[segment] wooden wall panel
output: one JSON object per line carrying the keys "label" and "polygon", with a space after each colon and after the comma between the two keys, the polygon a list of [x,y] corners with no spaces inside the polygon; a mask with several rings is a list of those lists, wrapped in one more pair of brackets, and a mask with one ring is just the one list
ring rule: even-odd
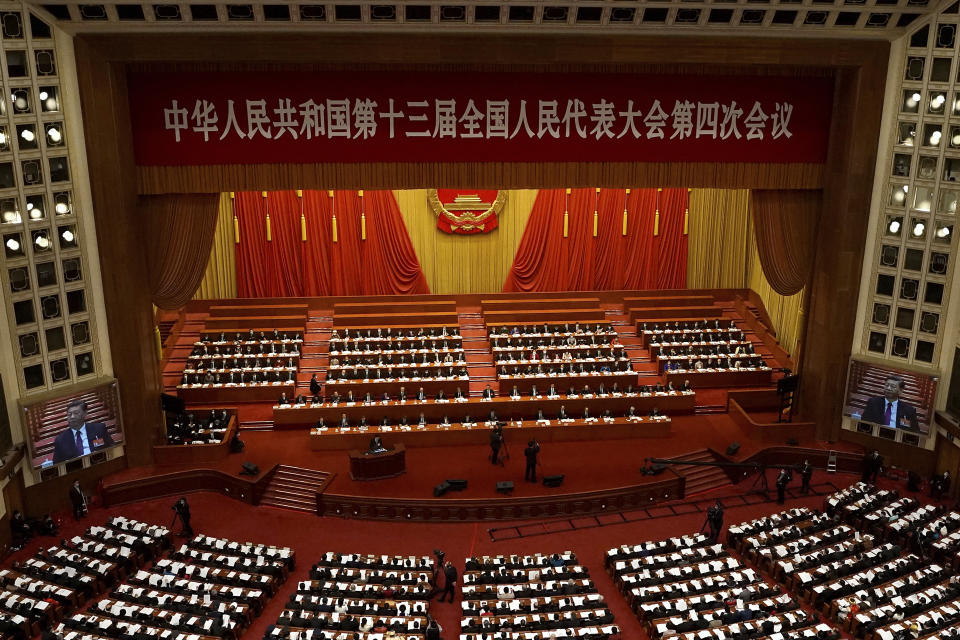
{"label": "wooden wall panel", "polygon": [[868,226],[879,129],[883,103],[887,55],[856,68],[838,69],[835,85],[833,117],[820,220],[817,231],[805,330],[800,340],[803,346],[798,408],[803,418],[817,423],[819,439],[836,441],[840,433],[844,386],[856,319],[860,275]]}
{"label": "wooden wall panel", "polygon": [[160,433],[161,417],[159,402],[161,383],[154,337],[153,313],[144,246],[149,241],[137,216],[134,168],[126,85],[122,65],[105,60],[78,38],[75,43],[85,134],[88,141],[87,152],[103,284],[104,299],[110,338],[114,374],[118,381],[126,432],[125,453],[130,465],[140,465],[150,462],[153,440]]}

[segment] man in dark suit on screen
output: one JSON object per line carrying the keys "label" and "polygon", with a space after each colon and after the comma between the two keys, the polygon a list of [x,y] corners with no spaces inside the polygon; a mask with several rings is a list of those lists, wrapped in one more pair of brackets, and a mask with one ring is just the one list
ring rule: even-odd
{"label": "man in dark suit on screen", "polygon": [[85,402],[80,399],[74,399],[67,406],[67,418],[68,428],[59,434],[54,441],[53,463],[56,464],[89,454],[100,449],[108,448],[114,444],[110,435],[104,423],[96,422],[90,423],[86,422],[87,407]]}
{"label": "man in dark suit on screen", "polygon": [[919,431],[916,408],[900,399],[900,395],[905,385],[902,378],[893,374],[887,377],[883,396],[872,397],[867,402],[862,415],[862,420],[876,423],[893,428],[902,428]]}

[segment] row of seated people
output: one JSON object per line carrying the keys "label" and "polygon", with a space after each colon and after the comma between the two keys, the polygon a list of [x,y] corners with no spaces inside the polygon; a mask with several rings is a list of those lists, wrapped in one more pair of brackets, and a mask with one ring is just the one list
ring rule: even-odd
{"label": "row of seated people", "polygon": [[286,640],[293,637],[335,639],[340,638],[370,640],[387,637],[423,639],[431,624],[438,630],[429,615],[429,601],[434,573],[433,559],[427,556],[395,556],[364,554],[346,554],[327,552],[311,568],[308,580],[301,580],[274,625],[266,630],[263,640]]}
{"label": "row of seated people", "polygon": [[202,444],[213,444],[223,442],[228,430],[231,416],[226,409],[217,409],[197,414],[193,413],[186,413],[178,414],[169,421],[167,427],[167,445]]}
{"label": "row of seated people", "polygon": [[445,326],[438,327],[434,326],[429,327],[401,327],[355,328],[333,329],[330,338],[331,342],[344,342],[350,339],[354,340],[387,341],[398,341],[427,338],[452,339],[460,339],[459,327],[454,326],[449,328]]}
{"label": "row of seated people", "polygon": [[606,336],[611,337],[617,334],[615,329],[609,322],[595,323],[546,322],[533,324],[515,325],[491,325],[487,332],[491,339],[504,338],[515,338],[522,337],[526,338],[555,337],[565,337],[570,335],[583,336]]}
{"label": "row of seated people", "polygon": [[960,553],[960,512],[950,511],[919,529],[918,536],[929,549],[933,558],[943,562],[948,563]]}
{"label": "row of seated people", "polygon": [[606,555],[607,567],[652,638],[678,635],[686,639],[758,638],[768,636],[838,638],[829,626],[818,627],[815,620],[806,614],[789,595],[763,581],[755,571],[746,567],[706,534],[698,534],[610,549]]}
{"label": "row of seated people", "polygon": [[756,354],[752,342],[730,342],[718,344],[694,344],[671,346],[664,346],[651,351],[652,355],[662,358],[668,358],[681,356],[700,357],[709,356],[730,358]]}
{"label": "row of seated people", "polygon": [[[315,425],[313,431],[321,433],[335,427],[337,433],[364,432],[368,430],[379,430],[380,432],[425,430],[432,428],[450,428],[457,427],[471,429],[480,425],[491,428],[505,422],[521,426],[525,420],[511,417],[508,421],[502,419],[493,410],[483,419],[476,420],[469,414],[451,421],[448,415],[437,422],[429,421],[422,412],[417,419],[409,416],[394,417],[384,416],[379,425],[370,425],[365,416],[352,423],[344,412],[341,416],[339,423],[334,427],[328,426],[322,417]],[[632,405],[623,415],[613,413],[608,408],[596,415],[591,413],[589,407],[585,407],[582,415],[575,416],[567,412],[563,404],[555,416],[549,416],[539,409],[535,418],[527,421],[544,426],[580,423],[612,423],[621,419],[629,422],[670,421],[669,417],[663,414],[655,406],[645,415],[640,415]]]}
{"label": "row of seated people", "polygon": [[[415,394],[409,395],[402,386],[395,397],[388,392],[376,395],[369,391],[361,395],[348,389],[343,396],[335,390],[328,401],[318,390],[314,396],[300,395],[289,397],[284,392],[278,400],[277,407],[296,406],[338,406],[343,403],[348,406],[386,404],[394,402],[436,403],[459,402],[466,402],[470,399],[459,386],[449,397],[442,389],[434,396],[428,395],[421,386]],[[516,400],[526,397],[531,399],[546,398],[550,399],[567,398],[592,398],[643,397],[693,394],[689,381],[685,381],[678,386],[669,381],[666,385],[659,382],[653,385],[626,385],[622,389],[616,381],[608,387],[601,381],[595,388],[585,384],[581,390],[571,386],[564,391],[557,389],[557,385],[552,384],[540,391],[534,384],[526,395],[516,386],[512,389],[509,398]],[[488,384],[481,394],[483,399],[490,400],[498,395]]]}
{"label": "row of seated people", "polygon": [[275,370],[231,371],[227,373],[183,373],[179,386],[184,387],[217,386],[227,387],[234,386],[263,386],[296,383],[296,371],[284,369]]}
{"label": "row of seated people", "polygon": [[621,345],[613,346],[546,347],[530,348],[516,347],[501,348],[494,351],[495,364],[516,364],[602,362],[617,361],[627,357],[625,349]]}
{"label": "row of seated people", "polygon": [[294,370],[298,368],[299,358],[289,357],[278,357],[274,358],[261,356],[237,357],[228,356],[206,358],[202,357],[190,358],[184,370],[185,373],[195,373],[210,372],[219,373],[233,371],[279,371]]}
{"label": "row of seated people", "polygon": [[[424,353],[440,353],[452,351],[462,351],[463,341],[457,329],[448,331],[446,327],[438,328],[391,328],[345,330],[342,337],[335,329],[329,340],[329,352],[332,358],[352,356],[411,356]],[[365,333],[371,335],[355,335]]]}
{"label": "row of seated people", "polygon": [[341,380],[378,380],[413,379],[452,376],[455,367],[465,370],[466,362],[462,352],[455,358],[453,352],[448,352],[444,358],[440,359],[440,353],[435,353],[433,359],[428,359],[428,354],[424,353],[423,362],[402,362],[395,364],[382,365],[377,363],[369,364],[334,364],[335,358],[325,372],[328,381]]}
{"label": "row of seated people", "polygon": [[544,364],[539,362],[535,364],[496,365],[498,378],[559,377],[566,376],[591,375],[615,375],[632,372],[630,358],[625,357],[618,359],[612,360],[564,362],[557,364]]}
{"label": "row of seated people", "polygon": [[695,331],[681,330],[649,330],[641,334],[647,348],[654,354],[670,348],[701,347],[725,348],[750,345],[752,348],[752,342],[748,340],[745,333],[740,328],[731,328],[729,329],[699,330]]}
{"label": "row of seated people", "polygon": [[669,372],[681,373],[701,371],[726,371],[749,370],[767,370],[771,368],[766,365],[764,358],[758,355],[751,356],[731,357],[697,356],[681,356],[659,357],[664,371]]}
{"label": "row of seated people", "polygon": [[464,351],[460,349],[448,350],[418,353],[414,352],[409,353],[403,352],[397,354],[381,352],[356,356],[331,357],[328,369],[362,368],[413,367],[461,364],[465,363]]}
{"label": "row of seated people", "polygon": [[300,355],[302,341],[289,341],[242,342],[221,344],[205,342],[195,342],[193,349],[188,357],[188,361],[198,359],[225,359],[230,358],[238,361],[256,358],[299,357]]}
{"label": "row of seated people", "polygon": [[650,321],[641,323],[639,329],[641,333],[661,334],[672,335],[687,332],[700,332],[713,333],[723,331],[739,331],[735,320],[715,318],[709,319],[671,320],[658,322]]}
{"label": "row of seated people", "polygon": [[287,343],[296,342],[303,343],[303,332],[289,331],[280,331],[276,328],[271,331],[257,331],[250,329],[246,331],[226,332],[207,332],[201,335],[198,344],[206,343],[218,346],[226,344],[246,343],[260,343],[264,344],[282,342]]}
{"label": "row of seated people", "polygon": [[[291,564],[290,558],[277,556],[273,548],[262,545],[236,545],[231,549],[219,549],[210,537],[197,535],[193,540],[182,545],[171,554],[171,559],[183,561],[206,567],[239,571],[250,574],[259,574],[274,578],[273,584],[279,584],[286,580]],[[287,554],[292,554],[291,550],[283,549]]]}
{"label": "row of seated people", "polygon": [[474,638],[578,637],[604,639],[620,633],[613,615],[596,589],[586,568],[578,564],[576,556],[570,551],[560,553],[519,556],[473,557],[466,560],[462,583],[462,600],[461,639]]}
{"label": "row of seated people", "polygon": [[327,384],[338,385],[348,385],[352,383],[366,381],[450,380],[469,380],[467,366],[453,365],[441,363],[412,367],[375,367],[371,368],[363,367],[345,367],[331,370],[327,369]]}

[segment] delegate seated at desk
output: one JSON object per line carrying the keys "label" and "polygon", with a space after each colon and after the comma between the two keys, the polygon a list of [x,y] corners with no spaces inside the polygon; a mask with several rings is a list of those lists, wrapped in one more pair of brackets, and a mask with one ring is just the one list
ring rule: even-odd
{"label": "delegate seated at desk", "polygon": [[375,454],[384,452],[388,450],[384,445],[380,436],[374,436],[370,441],[368,450],[365,454]]}

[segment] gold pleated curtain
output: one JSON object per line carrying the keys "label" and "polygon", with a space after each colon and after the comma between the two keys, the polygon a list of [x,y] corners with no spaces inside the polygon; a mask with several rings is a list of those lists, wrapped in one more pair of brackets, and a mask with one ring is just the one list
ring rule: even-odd
{"label": "gold pleated curtain", "polygon": [[749,190],[705,189],[693,189],[689,198],[687,287],[692,288],[743,288],[747,284],[750,245]]}
{"label": "gold pleated curtain", "polygon": [[221,193],[219,199],[217,222],[217,227],[205,273],[195,296],[196,299],[225,299],[237,297],[237,291],[235,243],[235,235],[233,201],[229,193]]}
{"label": "gold pleated curtain", "polygon": [[142,196],[138,201],[139,214],[144,226],[147,249],[148,274],[153,303],[160,309],[177,310],[193,297],[203,277],[217,225],[217,194],[171,194],[159,196]]}

